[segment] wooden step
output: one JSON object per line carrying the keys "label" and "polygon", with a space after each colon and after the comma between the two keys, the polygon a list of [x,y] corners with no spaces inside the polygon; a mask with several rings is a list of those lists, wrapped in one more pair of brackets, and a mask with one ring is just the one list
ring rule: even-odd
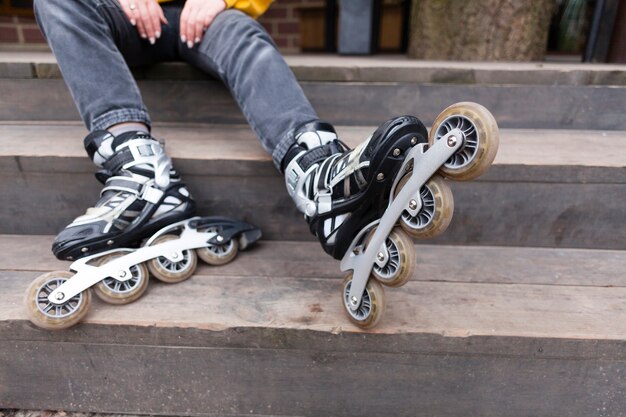
{"label": "wooden step", "polygon": [[337,262],[322,253],[315,243],[262,241],[231,264],[220,268],[204,266],[192,279],[173,286],[152,282],[144,298],[120,308],[95,301],[85,323],[67,331],[47,332],[36,329],[24,317],[22,298],[27,284],[42,271],[69,265],[52,259],[46,250],[52,236],[0,236],[0,275],[5,301],[0,304],[0,374],[2,407],[174,415],[249,415],[306,416],[329,415],[416,415],[416,410],[428,410],[429,415],[470,416],[562,415],[589,416],[605,409],[605,415],[620,415],[623,405],[626,323],[626,259],[620,251],[432,246],[417,246],[419,264],[414,277],[405,287],[387,291],[389,307],[383,323],[371,332],[363,332],[349,324],[339,300],[340,276]]}
{"label": "wooden step", "polygon": [[[303,57],[288,59],[301,82],[305,92],[322,118],[338,124],[363,125],[378,123],[400,114],[416,114],[429,123],[447,106],[457,101],[476,101],[491,109],[502,127],[512,128],[626,130],[626,122],[622,110],[626,97],[626,78],[622,66],[609,66],[549,64],[490,64],[414,62],[401,59],[354,59]],[[155,122],[244,123],[243,116],[223,85],[186,65],[169,63],[136,71],[143,97]],[[0,120],[78,120],[77,112],[52,56],[44,54],[24,54],[0,53],[0,96],[11,99],[0,101]]]}
{"label": "wooden step", "polygon": [[[435,241],[437,243],[623,249],[626,241],[625,208],[620,196],[625,195],[626,173],[626,132],[559,130],[503,130],[500,149],[493,168],[476,181],[467,183],[450,182],[455,196],[456,213],[450,229]],[[199,203],[199,212],[204,215],[226,215],[247,220],[261,227],[269,240],[312,240],[306,224],[286,193],[283,181],[249,127],[240,125],[158,124],[153,133],[158,137],[167,139],[166,147]],[[93,177],[94,168],[82,149],[82,138],[87,132],[77,123],[5,123],[0,123],[0,192],[3,196],[3,208],[0,212],[0,233],[27,234],[54,234],[95,202],[101,186]],[[338,126],[340,137],[351,146],[358,144],[373,131],[375,127],[357,126]]]}

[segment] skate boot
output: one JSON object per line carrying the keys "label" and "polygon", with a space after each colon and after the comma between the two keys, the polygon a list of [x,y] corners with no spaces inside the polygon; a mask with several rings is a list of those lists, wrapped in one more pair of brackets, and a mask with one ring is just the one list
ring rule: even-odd
{"label": "skate boot", "polygon": [[338,140],[331,126],[319,123],[306,124],[297,132],[296,143],[287,154],[285,175],[288,192],[309,223],[312,233],[318,237],[325,251],[341,262],[341,271],[348,271],[342,290],[342,301],[351,321],[363,329],[376,326],[384,313],[386,304],[383,285],[397,287],[404,285],[413,274],[416,262],[415,250],[410,236],[421,239],[434,237],[446,230],[452,218],[454,204],[451,191],[443,177],[459,180],[470,180],[480,175],[489,167],[496,155],[499,139],[497,125],[492,115],[483,107],[474,103],[459,103],[448,108],[437,117],[429,134],[421,121],[411,116],[396,117],[384,123],[362,144],[350,151]]}
{"label": "skate boot", "polygon": [[296,143],[287,154],[286,160],[291,161],[286,165],[285,174],[287,190],[299,210],[303,212],[312,232],[319,240],[324,250],[336,259],[342,259],[355,236],[368,224],[380,217],[387,207],[391,187],[409,149],[419,143],[428,143],[427,130],[419,120],[411,116],[403,116],[389,120],[378,128],[369,138],[351,151],[339,140],[332,126],[322,122],[312,122],[301,127],[296,134]]}
{"label": "skate boot", "polygon": [[128,132],[115,137],[107,131],[97,131],[88,135],[84,141],[85,148],[93,162],[102,169],[95,175],[104,185],[100,200],[58,234],[51,249],[57,258],[65,260],[72,260],[117,247],[133,247],[166,225],[191,217],[195,210],[195,204],[186,188],[172,167],[170,158],[166,155],[161,144],[148,134],[141,132]]}

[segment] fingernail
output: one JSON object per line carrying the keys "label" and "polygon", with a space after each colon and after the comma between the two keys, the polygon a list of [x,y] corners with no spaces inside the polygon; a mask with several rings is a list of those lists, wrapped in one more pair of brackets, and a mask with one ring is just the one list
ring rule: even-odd
{"label": "fingernail", "polygon": [[150,44],[153,45],[154,45],[156,40],[154,39],[156,38],[152,37],[149,39]]}
{"label": "fingernail", "polygon": [[156,34],[155,33],[157,39],[160,39],[161,36],[161,32],[159,31],[157,31]]}
{"label": "fingernail", "polygon": [[188,48],[191,48],[189,49],[193,48],[194,44],[192,41],[188,41],[187,44]]}
{"label": "fingernail", "polygon": [[147,39],[147,35],[145,34],[141,34],[141,36],[143,39]]}
{"label": "fingernail", "polygon": [[130,21],[133,26],[136,26],[136,21],[135,19],[131,19]]}
{"label": "fingernail", "polygon": [[186,41],[186,37],[183,35],[181,35],[181,40],[184,44]]}
{"label": "fingernail", "polygon": [[200,38],[198,37],[195,38],[195,43],[199,43],[200,42]]}

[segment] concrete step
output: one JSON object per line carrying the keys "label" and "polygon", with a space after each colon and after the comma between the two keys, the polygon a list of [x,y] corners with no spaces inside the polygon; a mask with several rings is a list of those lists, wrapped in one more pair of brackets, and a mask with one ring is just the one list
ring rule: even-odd
{"label": "concrete step", "polygon": [[[446,106],[459,101],[477,101],[492,110],[502,128],[526,128],[626,130],[626,120],[623,116],[623,104],[626,100],[625,66],[556,64],[499,64],[419,62],[396,58],[347,59],[311,56],[287,58],[306,93],[321,117],[338,124],[359,125],[376,123],[399,114],[416,114],[429,124]],[[184,64],[168,63],[136,71],[142,93],[154,120],[160,122],[195,122],[244,123],[243,117],[227,90],[218,82]],[[0,102],[0,120],[78,120],[78,115],[53,57],[48,54],[16,54],[0,52],[0,95],[11,99]]]}
{"label": "concrete step", "polygon": [[427,409],[429,415],[464,416],[562,415],[565,409],[570,416],[619,415],[623,409],[626,326],[625,256],[620,251],[525,248],[418,246],[418,267],[412,281],[400,289],[387,289],[389,308],[381,325],[367,333],[352,327],[341,310],[339,264],[321,252],[314,242],[263,241],[225,267],[203,267],[192,279],[173,286],[152,282],[142,300],[120,308],[95,301],[85,323],[64,332],[43,332],[26,321],[22,305],[23,294],[30,281],[41,272],[69,266],[53,259],[47,250],[52,236],[0,236],[0,280],[5,300],[0,305],[0,404],[3,408],[52,409],[162,415],[391,416],[416,415]]}
{"label": "concrete step", "polygon": [[[455,244],[623,249],[626,241],[626,226],[622,220],[626,214],[623,197],[626,193],[626,132],[603,131],[513,130],[503,129],[500,151],[490,171],[476,181],[467,183],[450,182],[455,196],[455,216],[449,230],[433,242]],[[202,215],[225,215],[245,219],[261,227],[267,240],[312,240],[306,224],[286,193],[282,179],[248,127],[240,125],[184,125],[160,124],[155,128],[154,135],[168,139],[166,148],[198,201]],[[96,200],[101,186],[93,177],[94,167],[85,156],[81,139],[86,133],[81,125],[74,123],[6,123],[0,123],[0,193],[3,197],[3,208],[0,212],[0,233],[25,234],[54,234]],[[358,144],[372,132],[375,127],[357,126],[339,126],[340,137],[351,146]]]}

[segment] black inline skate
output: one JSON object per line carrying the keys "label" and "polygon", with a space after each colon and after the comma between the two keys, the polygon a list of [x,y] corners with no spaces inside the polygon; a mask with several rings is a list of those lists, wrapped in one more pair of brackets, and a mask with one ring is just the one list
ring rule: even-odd
{"label": "black inline skate", "polygon": [[490,166],[496,155],[499,139],[498,129],[494,118],[484,107],[474,103],[458,103],[448,108],[437,117],[429,134],[422,122],[412,116],[396,117],[384,123],[363,143],[351,151],[339,141],[331,125],[315,121],[301,127],[296,135],[296,142],[285,158],[284,170],[287,189],[299,210],[303,212],[313,234],[318,237],[325,251],[341,262],[341,271],[351,271],[344,281],[342,300],[351,320],[360,327],[367,328],[375,326],[383,315],[386,303],[382,284],[393,287],[403,286],[412,276],[417,260],[411,237],[421,239],[434,237],[445,231],[451,221],[454,208],[452,193],[443,177],[459,180],[469,180],[478,177]]}
{"label": "black inline skate", "polygon": [[112,248],[121,247],[133,247],[166,225],[191,217],[195,211],[195,204],[186,187],[180,180],[161,144],[148,134],[141,132],[128,132],[115,137],[107,131],[95,131],[86,137],[84,141],[85,148],[93,162],[102,169],[95,176],[104,184],[99,201],[60,232],[53,243],[52,250],[57,258],[65,260],[73,260]]}
{"label": "black inline skate", "polygon": [[90,308],[92,287],[99,299],[111,304],[126,304],[136,300],[146,292],[150,275],[165,283],[176,283],[188,279],[196,270],[198,257],[210,265],[223,265],[234,259],[239,250],[244,250],[261,237],[261,230],[249,224],[224,217],[192,217],[195,205],[187,189],[171,166],[171,162],[158,142],[145,133],[134,132],[116,137],[107,132],[94,132],[85,139],[85,146],[92,160],[103,169],[96,175],[105,185],[97,204],[75,220],[57,236],[53,245],[54,254],[63,259],[77,259],[70,266],[70,271],[53,271],[37,277],[26,290],[25,303],[30,320],[39,327],[53,330],[67,328],[83,320]]}

